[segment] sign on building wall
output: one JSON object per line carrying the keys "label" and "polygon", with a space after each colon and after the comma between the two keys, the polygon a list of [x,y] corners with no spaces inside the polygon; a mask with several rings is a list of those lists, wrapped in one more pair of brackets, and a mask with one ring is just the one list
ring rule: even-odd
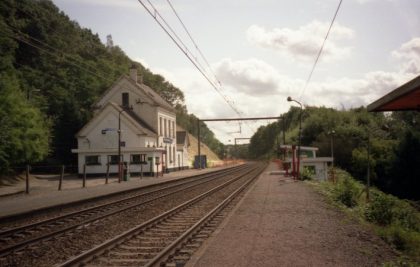
{"label": "sign on building wall", "polygon": [[173,140],[170,138],[164,137],[163,139],[163,143],[170,144],[172,144]]}

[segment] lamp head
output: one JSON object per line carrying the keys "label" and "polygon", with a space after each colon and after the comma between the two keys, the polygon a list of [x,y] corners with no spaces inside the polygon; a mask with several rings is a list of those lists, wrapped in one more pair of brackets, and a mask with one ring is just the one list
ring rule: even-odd
{"label": "lamp head", "polygon": [[289,102],[293,100],[292,99],[289,95],[287,98],[287,102],[288,100]]}

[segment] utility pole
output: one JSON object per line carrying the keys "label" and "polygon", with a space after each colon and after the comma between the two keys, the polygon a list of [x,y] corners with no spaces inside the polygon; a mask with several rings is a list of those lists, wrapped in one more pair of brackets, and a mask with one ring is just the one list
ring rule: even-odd
{"label": "utility pole", "polygon": [[368,145],[367,152],[367,173],[366,190],[366,199],[368,203],[370,200],[370,133],[368,130],[368,140],[367,147]]}
{"label": "utility pole", "polygon": [[198,136],[198,165],[199,163],[198,169],[201,169],[202,164],[201,163],[201,146],[200,129],[200,119],[197,120]]}

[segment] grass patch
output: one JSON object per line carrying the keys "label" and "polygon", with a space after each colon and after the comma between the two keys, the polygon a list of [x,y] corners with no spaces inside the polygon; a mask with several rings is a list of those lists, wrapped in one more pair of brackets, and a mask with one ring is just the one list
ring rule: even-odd
{"label": "grass patch", "polygon": [[420,214],[408,201],[399,199],[395,196],[389,195],[375,188],[370,188],[370,194],[371,198],[369,202],[366,201],[365,186],[343,170],[336,170],[337,181],[335,184],[329,181],[318,182],[312,181],[308,182],[329,199],[333,203],[363,222],[370,223],[374,228],[379,236],[398,250],[403,254],[404,257],[394,262],[387,263],[383,266],[420,266]]}

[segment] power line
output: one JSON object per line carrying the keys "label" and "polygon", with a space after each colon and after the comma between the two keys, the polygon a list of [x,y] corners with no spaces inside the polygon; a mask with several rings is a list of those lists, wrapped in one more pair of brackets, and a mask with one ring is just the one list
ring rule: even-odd
{"label": "power line", "polygon": [[[190,61],[194,66],[216,91],[223,99],[236,114],[240,117],[242,117],[242,113],[234,106],[232,101],[225,95],[221,91],[221,89],[216,85],[221,85],[220,81],[217,78],[212,71],[210,65],[206,59],[196,43],[189,32],[185,25],[182,21],[171,3],[168,2],[184,29],[187,33],[197,50],[200,54],[208,66],[214,77],[216,82],[213,82],[209,77],[206,70],[202,66],[195,56],[193,55],[185,44],[163,17],[153,4],[148,0],[147,1],[150,6],[149,8],[142,0],[138,0],[138,1],[171,39],[175,44],[184,54]],[[251,131],[256,132],[247,124]],[[163,21],[161,22],[159,21],[159,17]],[[166,25],[166,29],[164,25]]]}
{"label": "power line", "polygon": [[192,36],[183,22],[175,9],[170,1],[171,0],[167,0],[168,3],[175,15],[178,19],[180,23],[184,29],[200,55],[202,59],[203,59],[207,66],[210,71],[215,78],[219,85],[221,84],[219,80],[213,71],[208,61],[195,41]]}
{"label": "power line", "polygon": [[[27,39],[27,38],[23,33],[19,32],[15,32],[16,36],[12,35],[7,35],[8,37],[16,40],[22,43],[24,43],[41,51],[55,57],[60,58],[66,61],[70,64],[97,77],[104,80],[108,81],[112,81],[110,79],[103,76],[94,71],[89,70],[84,67],[61,56],[66,54],[64,52],[60,52],[61,54],[62,55],[58,54],[57,50],[57,48],[55,52],[53,52],[39,45],[35,44]],[[13,28],[9,28],[12,29],[13,31]]]}
{"label": "power line", "polygon": [[[148,0],[147,0],[149,4],[153,10],[147,7],[143,1],[144,0],[137,0],[153,18],[171,39],[175,44],[185,55],[195,67],[210,84],[221,96],[227,103],[235,112],[239,116],[241,116],[240,112],[233,105],[230,100],[228,100],[226,96],[222,94],[220,90],[214,83],[207,75],[203,69],[199,67],[199,63],[196,61],[187,48],[184,49],[183,46],[187,47],[182,41],[178,42],[177,40],[179,37],[175,34],[175,38],[171,33],[173,30],[167,23],[152,3]],[[168,26],[169,30],[160,22],[157,16],[162,19],[164,24]]]}
{"label": "power line", "polygon": [[[33,40],[39,44],[50,49],[51,50],[55,51],[61,58],[66,57],[79,63],[80,64],[84,65],[86,67],[95,70],[86,70],[93,74],[93,72],[97,74],[95,75],[100,75],[97,70],[95,66],[92,65],[82,61],[67,53],[59,49],[55,48],[44,42],[26,33],[21,32],[21,31],[14,27],[9,25],[6,25],[10,28],[16,32],[16,33],[25,38],[28,38]],[[97,76],[99,77],[107,80],[109,79],[104,77],[106,76]],[[109,74],[107,73],[101,73],[107,76],[109,76]]]}
{"label": "power line", "polygon": [[313,65],[310,73],[307,79],[304,87],[301,93],[300,94],[299,99],[300,101],[311,79],[313,73],[317,64],[324,47],[324,46],[329,35],[331,29],[333,25],[339,10],[342,3],[342,0],[340,0],[338,6],[336,10],[325,37],[324,38],[323,42]]}
{"label": "power line", "polygon": [[[18,29],[15,27],[5,24],[9,27],[13,29],[38,42],[39,43],[43,44],[48,47],[49,47],[53,50],[60,51],[58,52],[62,53],[72,59],[84,65],[93,69],[97,70],[97,67],[86,62],[84,62],[73,56],[65,53],[64,52],[45,43],[27,33],[23,33]],[[54,29],[50,24],[46,24],[42,26],[49,30],[48,31],[49,35],[54,34],[60,34],[59,29],[54,27]],[[34,20],[38,20],[39,18],[30,13],[20,7],[20,6],[16,6],[16,9],[23,13]],[[109,76],[109,73],[102,73],[106,75],[104,76]],[[67,16],[64,15],[65,18],[68,19]],[[59,16],[62,16],[61,12]],[[79,27],[81,31],[83,29]],[[89,53],[90,55],[95,56]],[[74,26],[77,27],[79,26]]]}

